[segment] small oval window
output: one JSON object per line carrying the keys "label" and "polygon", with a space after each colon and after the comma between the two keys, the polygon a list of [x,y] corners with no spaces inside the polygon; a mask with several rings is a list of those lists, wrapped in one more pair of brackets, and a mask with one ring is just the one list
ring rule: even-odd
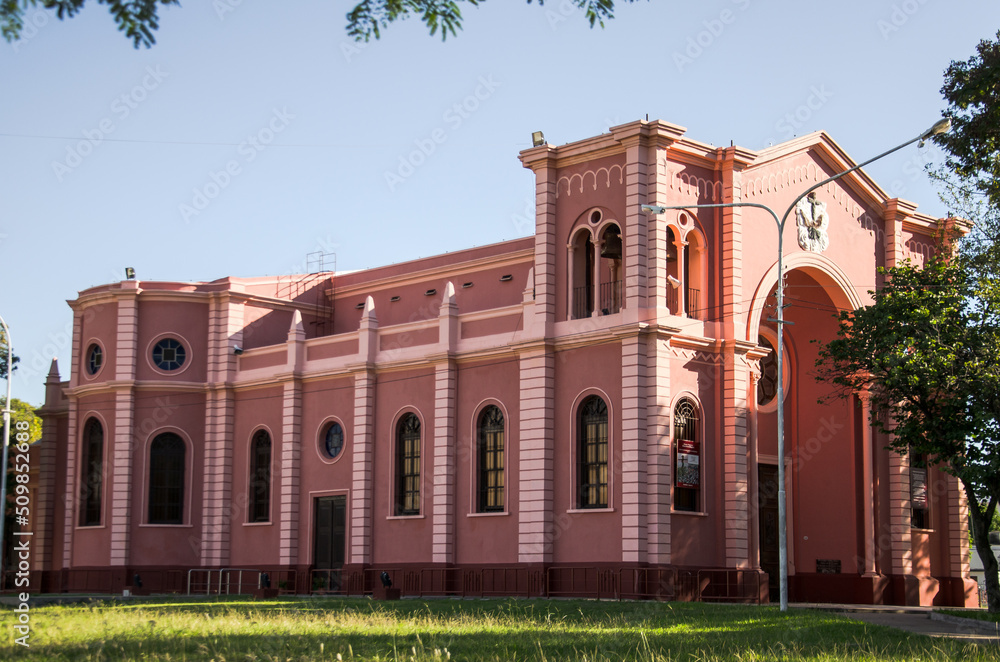
{"label": "small oval window", "polygon": [[344,435],[342,427],[338,422],[331,422],[325,429],[323,441],[323,450],[325,455],[330,459],[334,459],[339,456],[343,448],[344,442]]}
{"label": "small oval window", "polygon": [[87,370],[90,375],[94,375],[99,372],[103,362],[103,349],[96,343],[90,346],[87,353]]}

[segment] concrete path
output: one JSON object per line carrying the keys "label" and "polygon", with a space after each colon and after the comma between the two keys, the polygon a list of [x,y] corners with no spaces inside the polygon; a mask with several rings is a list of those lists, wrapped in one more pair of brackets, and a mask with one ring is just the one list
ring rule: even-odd
{"label": "concrete path", "polygon": [[839,613],[847,617],[870,624],[890,627],[925,636],[950,638],[971,643],[1000,645],[1000,624],[961,618],[934,612],[932,608],[922,607],[876,607],[851,605],[803,604],[795,604],[789,606],[818,609]]}

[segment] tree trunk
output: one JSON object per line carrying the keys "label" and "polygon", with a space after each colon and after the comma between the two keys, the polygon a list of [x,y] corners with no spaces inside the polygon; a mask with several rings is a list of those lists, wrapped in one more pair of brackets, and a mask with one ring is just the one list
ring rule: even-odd
{"label": "tree trunk", "polygon": [[998,562],[989,543],[989,527],[996,504],[996,497],[992,498],[989,505],[984,513],[982,506],[975,498],[975,492],[969,485],[965,485],[973,528],[973,535],[975,545],[983,564],[983,570],[987,596],[988,612],[1000,613],[1000,576],[998,576]]}

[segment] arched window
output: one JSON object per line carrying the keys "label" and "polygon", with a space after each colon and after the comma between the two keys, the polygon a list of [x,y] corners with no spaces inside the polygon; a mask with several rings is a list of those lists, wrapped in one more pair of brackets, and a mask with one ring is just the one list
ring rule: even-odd
{"label": "arched window", "polygon": [[701,468],[700,470],[701,444],[698,435],[698,409],[696,404],[688,398],[683,398],[677,404],[674,411],[674,444],[675,462],[673,510],[695,512],[699,511]]}
{"label": "arched window", "polygon": [[479,484],[478,512],[495,512],[504,510],[504,465],[505,421],[500,408],[494,405],[485,407],[480,416],[477,427],[478,446]]}
{"label": "arched window", "polygon": [[910,463],[911,527],[919,529],[931,529],[928,493],[928,473],[927,458],[925,454],[914,453],[911,447],[909,455]]}
{"label": "arched window", "polygon": [[407,413],[399,421],[397,425],[397,461],[396,465],[397,479],[395,502],[395,512],[396,516],[418,515],[420,511],[420,460],[421,430],[420,421],[414,413]]}
{"label": "arched window", "polygon": [[253,437],[250,450],[250,481],[249,485],[250,507],[249,513],[251,522],[269,522],[270,500],[271,466],[271,439],[266,430],[259,430]]}
{"label": "arched window", "polygon": [[162,433],[155,438],[150,446],[149,475],[148,524],[183,524],[183,514],[185,479],[185,463],[186,445],[180,437],[173,433]]}
{"label": "arched window", "polygon": [[103,429],[99,421],[94,418],[89,418],[84,428],[82,449],[79,524],[81,526],[93,526],[101,524],[101,508],[103,473],[103,452],[104,442]]}
{"label": "arched window", "polygon": [[589,396],[580,406],[578,417],[578,508],[602,508],[608,506],[608,411],[605,401],[597,396]]}

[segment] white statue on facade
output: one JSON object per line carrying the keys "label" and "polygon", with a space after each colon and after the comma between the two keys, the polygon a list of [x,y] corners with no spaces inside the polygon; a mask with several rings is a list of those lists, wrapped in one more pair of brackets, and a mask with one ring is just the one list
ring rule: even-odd
{"label": "white statue on facade", "polygon": [[796,215],[798,243],[802,249],[813,252],[822,252],[828,247],[829,239],[827,232],[829,221],[826,211],[826,203],[817,199],[815,192],[811,192],[807,197],[799,201],[796,206]]}

